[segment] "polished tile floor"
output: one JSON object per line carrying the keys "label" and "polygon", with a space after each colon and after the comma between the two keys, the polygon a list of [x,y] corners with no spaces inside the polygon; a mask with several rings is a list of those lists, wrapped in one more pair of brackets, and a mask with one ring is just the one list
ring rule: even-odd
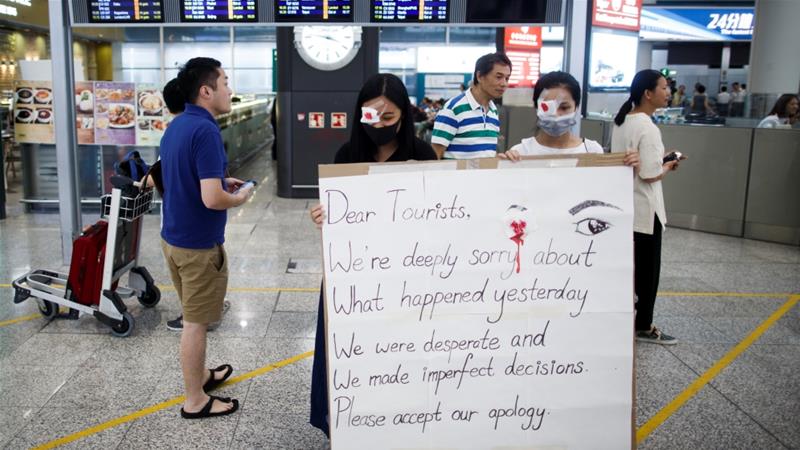
{"label": "polished tile floor", "polygon": [[[146,216],[141,262],[164,288],[162,301],[153,309],[144,309],[135,301],[127,303],[137,323],[131,338],[114,338],[94,319],[44,321],[31,300],[14,306],[9,281],[32,268],[58,268],[61,257],[57,214],[23,214],[20,208],[11,204],[11,217],[0,223],[0,447],[15,449],[62,444],[74,448],[231,448],[308,449],[328,448],[325,437],[307,424],[309,385],[321,265],[319,235],[306,217],[310,201],[277,198],[274,169],[267,160],[255,160],[238,176],[264,179],[251,203],[230,213],[227,238],[231,275],[228,297],[232,305],[219,328],[209,335],[209,365],[228,362],[247,378],[221,390],[223,394],[240,399],[242,411],[226,418],[196,422],[179,419],[177,398],[183,391],[177,354],[179,334],[166,329],[165,322],[180,312],[163,263],[158,239],[159,216]],[[665,235],[661,290],[656,309],[656,324],[682,341],[675,347],[641,345],[636,349],[637,409],[640,449],[771,449],[800,448],[800,306],[779,314],[792,294],[800,294],[800,248],[672,229]],[[685,392],[697,380],[705,381],[693,397]],[[756,330],[766,330],[751,344],[746,339]],[[86,213],[84,223],[96,221],[96,213]]]}

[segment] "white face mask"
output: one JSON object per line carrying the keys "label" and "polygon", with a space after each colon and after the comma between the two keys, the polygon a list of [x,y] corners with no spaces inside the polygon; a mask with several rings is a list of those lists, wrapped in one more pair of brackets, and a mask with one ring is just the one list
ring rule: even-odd
{"label": "white face mask", "polygon": [[567,114],[559,116],[557,113],[558,107],[561,102],[557,100],[540,101],[537,110],[538,128],[553,137],[559,137],[570,131],[576,125],[578,116],[577,111]]}

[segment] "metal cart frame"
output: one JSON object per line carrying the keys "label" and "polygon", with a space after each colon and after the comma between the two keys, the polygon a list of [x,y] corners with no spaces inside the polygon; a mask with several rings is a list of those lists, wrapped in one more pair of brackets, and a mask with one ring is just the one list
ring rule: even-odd
{"label": "metal cart frame", "polygon": [[[105,244],[106,248],[100,297],[97,305],[87,305],[70,300],[71,294],[67,284],[68,274],[44,269],[34,270],[14,280],[13,285],[15,290],[14,303],[20,303],[31,297],[37,300],[40,312],[47,320],[59,317],[59,306],[70,308],[69,317],[77,318],[80,313],[93,315],[100,322],[110,327],[113,335],[126,338],[133,332],[135,322],[123,300],[135,296],[144,307],[152,308],[160,301],[161,293],[147,269],[138,265],[143,216],[151,210],[154,189],[145,187],[139,190],[140,183],[127,179],[121,182],[117,179],[111,194],[101,197],[102,212],[100,217],[108,221],[108,230]],[[118,246],[119,232],[128,222],[136,233],[134,249]],[[114,286],[127,273],[129,274],[127,287]],[[126,261],[121,267],[113,267],[118,260]]]}

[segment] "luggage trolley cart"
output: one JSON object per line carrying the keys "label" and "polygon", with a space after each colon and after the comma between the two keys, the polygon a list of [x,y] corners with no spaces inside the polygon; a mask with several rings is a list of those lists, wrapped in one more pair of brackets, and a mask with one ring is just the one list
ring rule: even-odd
{"label": "luggage trolley cart", "polygon": [[[76,240],[87,239],[92,230],[107,231],[104,243],[100,237],[97,247],[80,255],[76,244],[73,248],[73,256],[68,274],[42,269],[32,271],[14,280],[13,285],[15,290],[14,303],[20,303],[30,297],[36,299],[41,313],[45,318],[52,319],[59,316],[59,305],[71,308],[70,317],[77,318],[78,313],[91,314],[102,323],[109,326],[113,335],[120,337],[129,336],[134,328],[134,319],[122,300],[135,296],[144,307],[153,307],[160,301],[161,293],[146,268],[137,265],[142,231],[143,215],[150,211],[153,198],[153,188],[138,188],[138,184],[127,178],[114,176],[112,180],[114,187],[110,195],[101,197],[101,220]],[[119,287],[119,280],[128,272],[128,287]]]}

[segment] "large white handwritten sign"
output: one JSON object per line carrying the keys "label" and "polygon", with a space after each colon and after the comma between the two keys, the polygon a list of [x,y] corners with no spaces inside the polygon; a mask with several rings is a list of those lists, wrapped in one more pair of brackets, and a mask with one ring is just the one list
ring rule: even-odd
{"label": "large white handwritten sign", "polygon": [[628,167],[581,167],[408,172],[320,179],[320,197],[327,214],[323,229],[331,440],[334,449],[476,449],[567,448],[618,449],[631,447],[633,328],[632,174]]}

